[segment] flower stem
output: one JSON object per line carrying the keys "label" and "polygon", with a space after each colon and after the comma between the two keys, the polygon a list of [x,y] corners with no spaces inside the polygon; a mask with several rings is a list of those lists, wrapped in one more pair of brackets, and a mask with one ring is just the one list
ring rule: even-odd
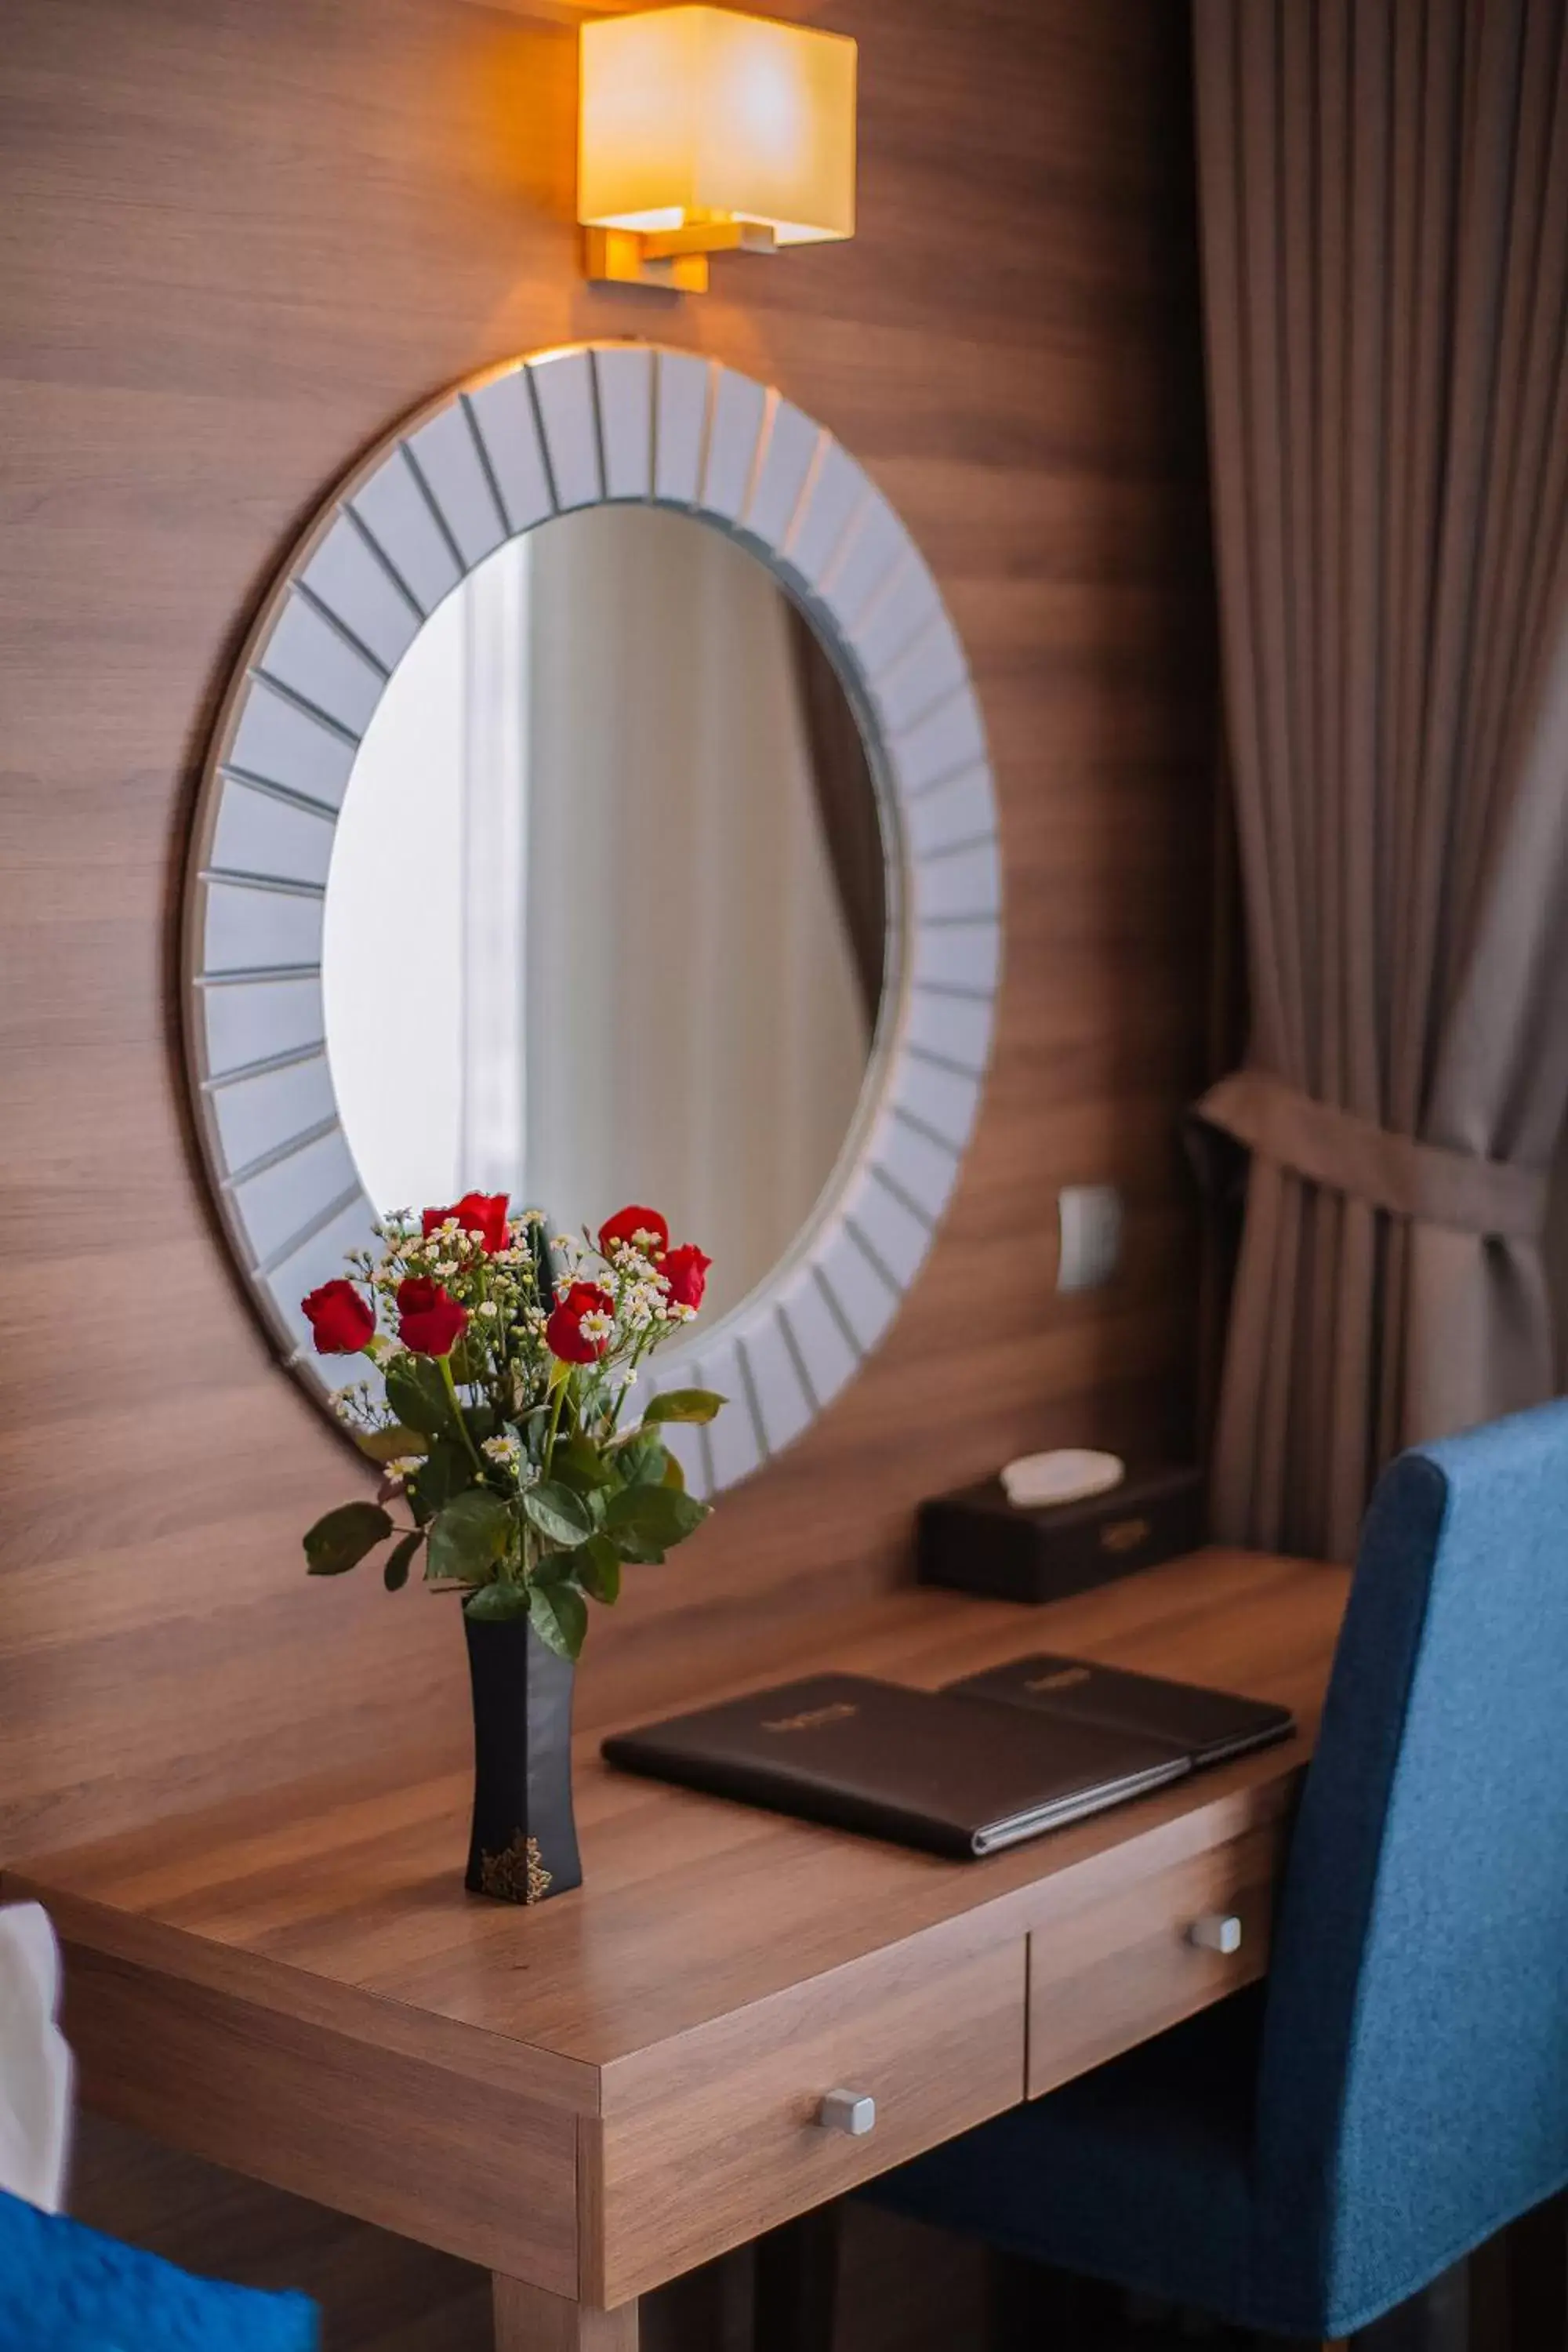
{"label": "flower stem", "polygon": [[484,1465],[475,1447],[457,1391],[451,1370],[449,1354],[436,1359],[455,1414],[463,1443],[476,1471],[482,1480],[484,1476]]}
{"label": "flower stem", "polygon": [[552,1471],[560,1423],[570,1373],[556,1385],[544,1454],[543,1474],[548,1480]]}

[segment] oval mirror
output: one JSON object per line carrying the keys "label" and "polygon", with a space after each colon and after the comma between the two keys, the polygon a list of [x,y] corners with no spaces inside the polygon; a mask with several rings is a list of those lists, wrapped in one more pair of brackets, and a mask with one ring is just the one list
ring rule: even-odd
{"label": "oval mirror", "polygon": [[713,1258],[704,1313],[710,1324],[749,1297],[807,1224],[854,1124],[880,1006],[887,945],[884,855],[876,793],[854,713],[816,634],[768,570],[733,539],[668,509],[614,504],[578,510],[505,542],[483,560],[425,623],[390,681],[357,751],[338,819],[325,894],[322,990],[327,1060],[344,1136],[367,1194],[382,1213],[483,1191],[542,1207],[552,1224],[596,1227],[627,1199],[655,1202]]}
{"label": "oval mirror", "polygon": [[575,1229],[634,1197],[655,1202],[714,1259],[701,1326],[661,1356],[657,1386],[702,1381],[738,1406],[689,1438],[688,1476],[704,1492],[732,1482],[805,1429],[885,1332],[951,1193],[977,1108],[999,962],[999,874],[991,779],[964,656],[929,572],[891,508],[831,436],[763,386],[691,355],[619,345],[542,354],[446,394],[360,466],[312,525],[259,617],[221,716],[198,809],[187,919],[189,1043],[202,1137],[237,1257],[291,1367],[323,1398],[336,1369],[313,1356],[298,1303],[388,1211],[500,1190]]}

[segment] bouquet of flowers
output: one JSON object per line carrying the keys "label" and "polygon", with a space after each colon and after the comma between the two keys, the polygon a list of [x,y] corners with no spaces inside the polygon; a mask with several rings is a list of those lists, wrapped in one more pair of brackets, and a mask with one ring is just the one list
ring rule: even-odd
{"label": "bouquet of flowers", "polygon": [[691,1244],[671,1248],[667,1220],[647,1207],[626,1207],[591,1237],[547,1236],[538,1210],[509,1219],[507,1196],[468,1193],[453,1206],[392,1217],[374,1228],[380,1250],[351,1253],[348,1276],[324,1284],[301,1302],[321,1354],[363,1354],[383,1376],[380,1393],[366,1381],[338,1390],[333,1405],[365,1453],[384,1468],[378,1500],[351,1501],[326,1514],[303,1538],[309,1574],[341,1575],[389,1540],[383,1574],[389,1591],[405,1586],[422,1553],[426,1584],[460,1592],[470,1619],[527,1619],[552,1651],[575,1660],[587,1630],[587,1599],[614,1603],[625,1563],[658,1562],[708,1517],[659,1435],[667,1423],[710,1422],[725,1400],[697,1388],[654,1396],[637,1423],[626,1414],[627,1399],[646,1359],[697,1316],[710,1260]]}

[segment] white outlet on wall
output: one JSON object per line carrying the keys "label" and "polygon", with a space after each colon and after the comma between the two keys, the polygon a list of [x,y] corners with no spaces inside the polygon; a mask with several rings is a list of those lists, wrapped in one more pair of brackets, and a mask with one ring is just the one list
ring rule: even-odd
{"label": "white outlet on wall", "polygon": [[1057,1287],[1059,1294],[1090,1290],[1108,1282],[1121,1263],[1123,1210],[1121,1193],[1112,1184],[1066,1186],[1058,1193],[1059,1254]]}

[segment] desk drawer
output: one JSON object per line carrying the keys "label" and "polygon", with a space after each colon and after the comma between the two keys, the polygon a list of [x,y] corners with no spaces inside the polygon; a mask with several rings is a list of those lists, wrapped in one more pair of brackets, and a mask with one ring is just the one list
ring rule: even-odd
{"label": "desk drawer", "polygon": [[[1025,2081],[1026,1947],[1018,1936],[1000,1945],[956,1947],[951,1937],[933,1954],[927,1937],[847,1966],[605,2069],[597,2183],[585,2185],[584,2262],[606,2270],[583,2292],[611,2305],[706,2260],[1019,2102]],[[824,2095],[840,2087],[875,2099],[875,2126],[862,2137],[823,2127],[815,2118]]]}
{"label": "desk drawer", "polygon": [[[1273,1822],[1186,1857],[1133,1884],[1042,1922],[1029,1936],[1028,2096],[1037,2096],[1166,2028],[1266,1972],[1274,1895],[1285,1852],[1286,1825]],[[1205,1948],[1192,1937],[1200,1922],[1239,1921],[1240,1941],[1234,1952]]]}

